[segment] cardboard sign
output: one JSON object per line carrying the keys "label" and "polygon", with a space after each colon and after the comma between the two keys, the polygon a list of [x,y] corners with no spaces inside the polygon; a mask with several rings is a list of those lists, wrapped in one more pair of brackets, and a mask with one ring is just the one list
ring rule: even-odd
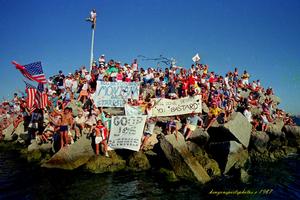
{"label": "cardboard sign", "polygon": [[197,95],[197,96],[190,97],[186,97],[178,99],[173,100],[169,99],[156,99],[157,104],[152,108],[152,115],[153,117],[160,116],[171,116],[182,115],[192,113],[201,113],[202,111],[201,95]]}
{"label": "cardboard sign", "polygon": [[127,149],[135,151],[139,151],[141,143],[141,139],[142,137],[146,119],[146,115],[141,115],[139,116],[113,116],[112,118],[110,134],[109,139],[108,146],[114,149]]}
{"label": "cardboard sign", "polygon": [[124,107],[125,102],[129,99],[128,98],[134,99],[138,99],[139,95],[139,83],[131,82],[109,82],[97,81],[97,84],[96,91],[93,96],[93,98],[94,102],[97,107]]}

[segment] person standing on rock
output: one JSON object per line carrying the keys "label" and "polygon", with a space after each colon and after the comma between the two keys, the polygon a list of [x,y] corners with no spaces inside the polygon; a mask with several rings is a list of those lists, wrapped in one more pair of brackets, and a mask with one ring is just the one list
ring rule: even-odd
{"label": "person standing on rock", "polygon": [[62,148],[68,144],[68,126],[73,127],[73,119],[72,112],[71,108],[67,108],[69,107],[65,108],[64,108],[63,112],[59,112],[55,110],[53,111],[56,113],[60,115],[61,117],[60,127],[59,130],[60,134],[61,148]]}
{"label": "person standing on rock", "polygon": [[108,144],[107,146],[108,133],[107,129],[103,124],[101,120],[98,120],[95,129],[95,135],[96,133],[95,142],[95,149],[97,157],[99,154],[99,144],[103,144],[101,146],[102,148],[102,152],[106,155],[104,156],[109,157],[108,152]]}

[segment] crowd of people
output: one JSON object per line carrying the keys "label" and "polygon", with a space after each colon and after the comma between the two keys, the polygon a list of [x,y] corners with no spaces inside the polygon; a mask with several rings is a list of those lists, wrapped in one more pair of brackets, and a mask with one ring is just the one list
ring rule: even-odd
{"label": "crowd of people", "polygon": [[[146,68],[141,67],[136,59],[130,64],[118,62],[111,59],[107,62],[105,55],[100,55],[98,62],[94,62],[90,71],[84,66],[72,73],[64,74],[62,70],[56,75],[49,77],[45,90],[48,96],[48,108],[32,110],[28,108],[25,94],[15,93],[13,99],[9,101],[3,101],[0,106],[0,140],[3,139],[2,131],[12,124],[15,129],[23,121],[24,129],[29,134],[28,145],[35,138],[40,144],[51,142],[57,139],[60,143],[60,148],[70,145],[79,138],[84,136],[95,139],[96,148],[95,153],[100,154],[99,146],[101,146],[101,152],[107,156],[109,132],[110,131],[111,113],[106,112],[103,108],[94,106],[92,95],[96,91],[97,81],[114,82],[140,82],[140,94],[139,99],[128,99],[126,103],[133,106],[140,106],[142,111],[147,117],[141,149],[143,149],[152,133],[158,118],[151,116],[151,110],[155,104],[154,99],[161,98],[176,99],[189,96],[201,95],[203,103],[207,105],[208,111],[200,113],[192,113],[187,116],[170,117],[165,126],[165,134],[175,134],[176,139],[179,131],[184,135],[187,141],[197,128],[208,130],[216,120],[219,123],[226,123],[231,113],[236,112],[241,112],[253,126],[253,131],[258,130],[267,131],[269,124],[279,118],[283,119],[285,124],[294,125],[292,118],[285,112],[277,107],[277,102],[273,102],[271,97],[274,93],[272,88],[264,88],[259,80],[250,80],[250,74],[246,71],[241,72],[236,68],[222,76],[210,69],[208,65],[195,63],[189,68],[171,66],[164,69]],[[79,111],[75,114],[69,105],[75,103]],[[180,131],[177,122],[181,122],[183,125]],[[260,112],[253,112],[254,108]]]}

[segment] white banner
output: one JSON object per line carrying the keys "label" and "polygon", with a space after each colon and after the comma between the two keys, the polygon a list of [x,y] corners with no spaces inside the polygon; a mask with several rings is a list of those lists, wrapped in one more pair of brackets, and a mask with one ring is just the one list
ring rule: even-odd
{"label": "white banner", "polygon": [[146,115],[143,115],[139,116],[112,116],[111,129],[109,139],[108,146],[114,149],[127,149],[135,151],[139,151],[141,143],[141,139],[142,137],[146,119]]}
{"label": "white banner", "polygon": [[132,106],[127,104],[126,103],[124,107],[125,109],[125,115],[128,116],[134,116],[141,115],[145,114],[143,112],[143,110],[141,106]]}
{"label": "white banner", "polygon": [[124,107],[125,101],[127,101],[129,98],[138,100],[139,96],[139,83],[133,82],[109,82],[97,81],[97,84],[96,91],[93,96],[93,98],[94,102],[97,107]]}
{"label": "white banner", "polygon": [[152,111],[152,115],[153,117],[160,116],[171,116],[187,114],[192,113],[201,113],[202,111],[201,95],[197,95],[197,96],[190,97],[186,97],[178,99],[170,100],[172,99],[156,99],[157,104],[153,107]]}

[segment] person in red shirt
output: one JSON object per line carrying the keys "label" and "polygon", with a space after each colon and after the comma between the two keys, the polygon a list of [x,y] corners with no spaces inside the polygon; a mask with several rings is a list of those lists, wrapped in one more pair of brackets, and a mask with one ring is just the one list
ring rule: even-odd
{"label": "person in red shirt", "polygon": [[107,129],[103,124],[101,120],[98,120],[95,128],[95,132],[96,136],[95,139],[95,147],[96,155],[99,155],[99,144],[102,144],[102,152],[106,155],[104,156],[109,157],[107,149],[108,149],[107,141],[108,137],[108,133]]}

